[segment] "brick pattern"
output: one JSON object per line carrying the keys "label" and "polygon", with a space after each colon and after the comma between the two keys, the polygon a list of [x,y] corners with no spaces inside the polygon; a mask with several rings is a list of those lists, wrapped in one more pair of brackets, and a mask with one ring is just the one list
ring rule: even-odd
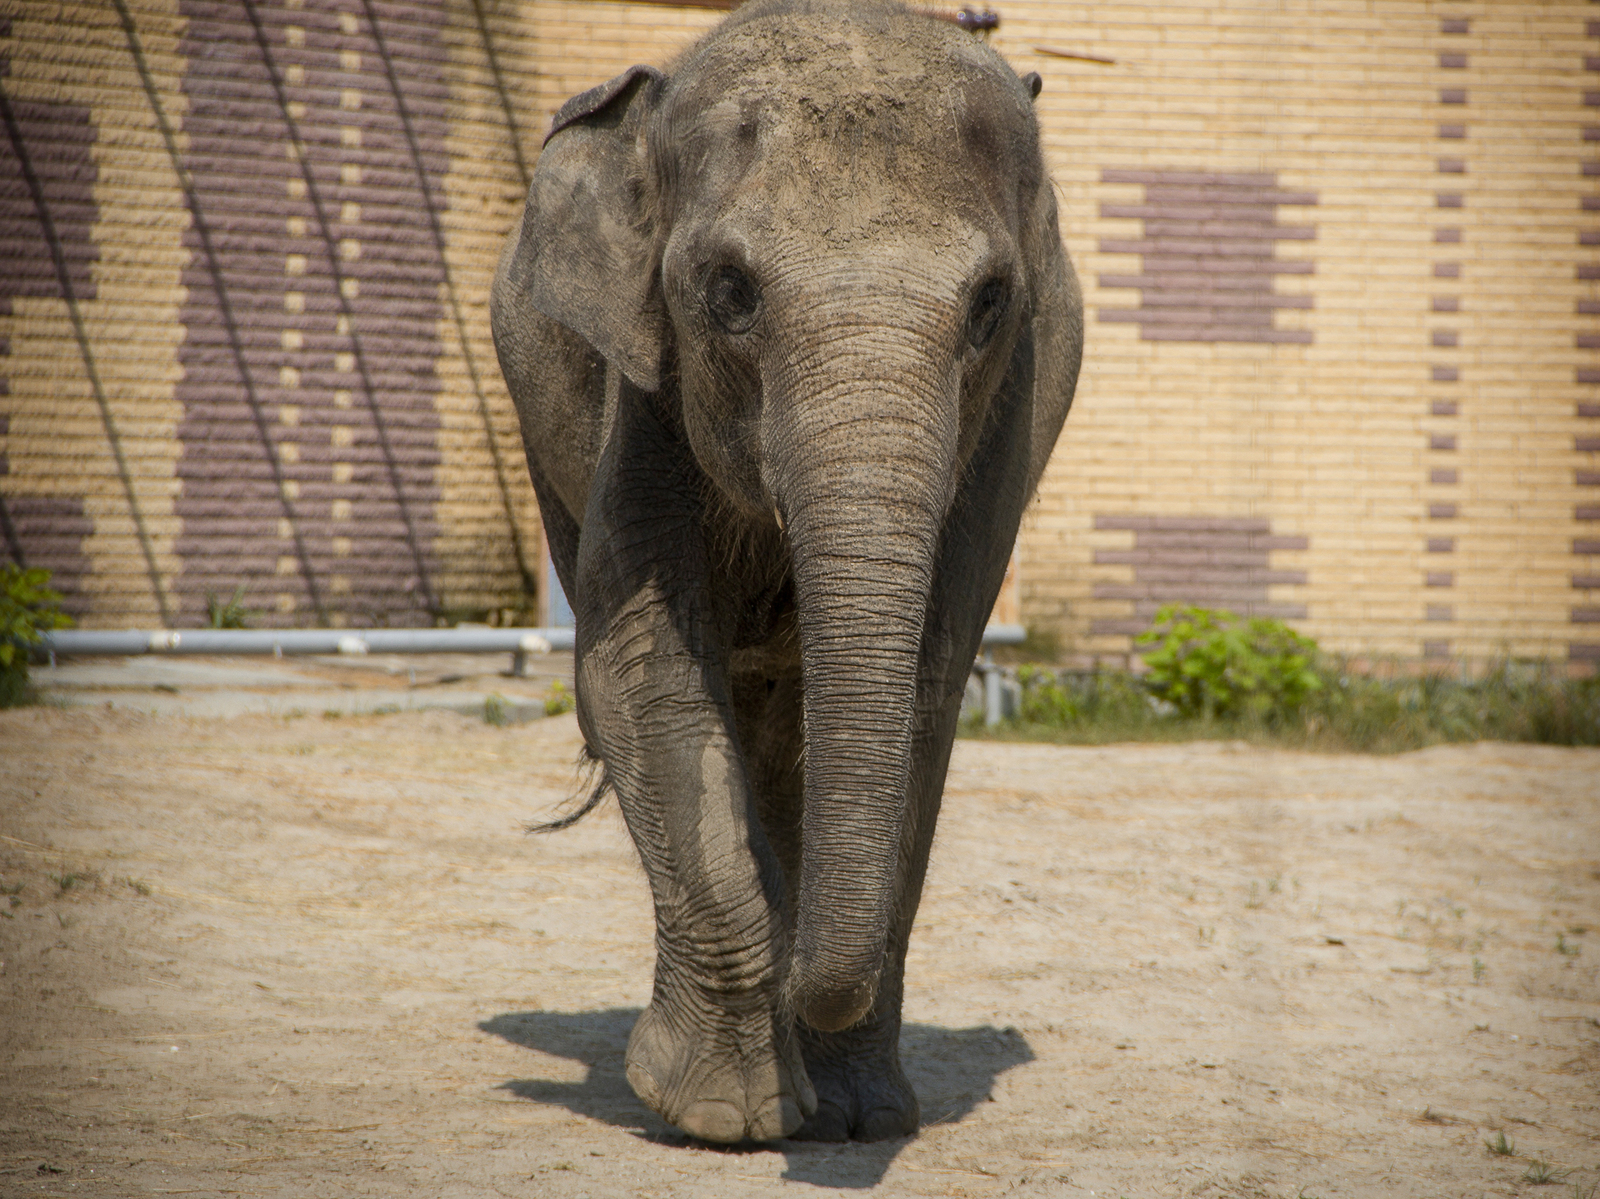
{"label": "brick pattern", "polygon": [[[1438,352],[1462,349],[1460,329],[1440,321],[1461,311],[1461,260],[1458,252],[1462,231],[1455,214],[1467,201],[1462,183],[1447,177],[1467,175],[1466,159],[1457,152],[1434,159],[1438,179],[1433,198],[1436,216],[1431,239],[1433,289],[1427,310],[1435,316],[1429,327],[1431,397],[1428,402],[1426,471],[1427,529],[1424,535],[1423,618],[1428,624],[1444,626],[1437,634],[1423,637],[1421,647],[1424,658],[1447,658],[1452,650],[1447,627],[1456,620],[1455,606],[1447,601],[1457,579],[1447,556],[1457,552],[1459,505],[1454,499],[1461,487],[1457,433],[1462,415],[1459,394],[1461,378],[1460,356]],[[1470,91],[1457,73],[1468,69],[1471,56],[1452,50],[1438,52],[1437,72],[1439,115],[1437,148],[1467,140]],[[1465,36],[1470,30],[1470,18],[1450,16],[1438,18],[1441,37]]]}
{"label": "brick pattern", "polygon": [[[1345,6],[1219,5],[1207,0],[1128,0],[1080,22],[1051,0],[1009,0],[992,43],[1016,69],[1044,76],[1035,108],[1092,322],[1079,398],[1017,545],[1021,617],[1089,653],[1125,654],[1135,600],[1108,596],[1145,568],[1095,558],[1133,549],[1139,530],[1096,527],[1096,516],[1252,520],[1305,538],[1305,547],[1271,550],[1271,569],[1304,573],[1303,584],[1269,584],[1269,602],[1304,605],[1296,625],[1334,651],[1421,654],[1600,657],[1586,612],[1596,608],[1599,303],[1600,75],[1589,68],[1597,9],[1583,0],[1500,6],[1480,0],[1385,0],[1380,17]],[[281,446],[303,539],[330,620],[427,618],[368,397],[337,357],[385,333],[364,323],[398,295],[362,273],[376,260],[416,272],[403,310],[423,354],[370,356],[404,494],[412,496],[433,604],[458,611],[517,602],[525,560],[539,553],[535,504],[517,459],[516,419],[495,370],[484,308],[499,242],[515,217],[550,114],[565,99],[639,61],[663,66],[720,16],[702,8],[592,0],[519,0],[514,4],[373,0],[405,95],[417,94],[415,138],[429,187],[421,183],[365,18],[367,0],[253,0],[285,73],[286,103],[303,103],[307,157],[337,226],[347,197],[362,206],[361,220],[326,243],[307,197],[291,197],[284,117],[255,60],[203,61],[234,53],[245,1],[123,0],[149,60],[148,95],[111,2],[11,6],[9,97],[88,110],[97,212],[85,327],[103,374],[109,418],[101,420],[61,301],[23,296],[0,322],[10,342],[0,495],[81,503],[87,566],[77,585],[92,624],[159,620],[129,508],[139,498],[154,560],[189,622],[207,585],[231,591],[228,562],[247,567],[252,605],[298,623],[316,619],[264,446]],[[177,172],[155,122],[150,93],[167,112],[181,159],[221,205],[229,294],[240,293],[245,360],[258,378],[268,436],[232,418],[202,428],[205,403],[248,408]],[[407,202],[341,195],[343,165],[359,166]],[[226,97],[267,106],[255,125],[205,125]],[[1225,213],[1247,218],[1246,254],[1165,253],[1227,242]],[[129,468],[120,481],[107,444],[114,416]],[[359,283],[346,334],[335,281]],[[227,38],[199,38],[194,21],[232,21]],[[216,377],[208,394],[184,370],[201,358]],[[1061,60],[1037,49],[1060,46],[1114,62]],[[343,83],[345,51],[361,55],[358,84]],[[1314,241],[1269,234],[1315,220]],[[390,219],[410,258],[380,247]],[[368,120],[360,146],[344,144],[341,126]],[[345,87],[361,91],[362,109],[343,109]],[[189,89],[210,69],[209,97]]]}
{"label": "brick pattern", "polygon": [[[1579,661],[1600,662],[1600,641],[1582,636],[1589,631],[1581,627],[1600,623],[1600,535],[1579,534],[1572,539],[1573,568],[1570,585],[1577,596],[1569,614],[1572,625],[1579,626],[1569,646],[1569,658]],[[1574,435],[1573,449],[1579,463],[1574,469],[1574,482],[1578,489],[1600,487],[1600,470],[1595,469],[1600,451],[1600,436],[1581,432]],[[1594,329],[1593,318],[1600,315],[1600,300],[1580,297],[1574,308],[1583,325],[1574,336],[1574,346],[1581,351],[1600,350],[1600,333]],[[1573,517],[1579,528],[1600,528],[1600,493],[1592,493],[1596,499],[1580,499],[1573,507]],[[1579,365],[1574,373],[1577,383],[1587,392],[1600,382],[1600,368]],[[1574,410],[1580,422],[1600,421],[1600,403],[1580,399]],[[1574,272],[1579,280],[1600,279],[1600,263],[1581,257]],[[1600,246],[1600,226],[1580,227],[1576,240],[1579,247]],[[1600,88],[1600,56],[1585,54],[1583,62],[1593,88]],[[1600,106],[1600,90],[1585,90],[1582,98],[1587,118],[1594,119]],[[1590,221],[1589,213],[1600,212],[1600,192],[1581,196],[1581,210]],[[1584,124],[1580,135],[1585,146],[1600,140],[1600,124]],[[1585,180],[1600,174],[1600,160],[1584,160],[1580,169]],[[1584,32],[1587,39],[1600,39],[1600,20],[1586,20]]]}
{"label": "brick pattern", "polygon": [[1278,223],[1275,215],[1280,205],[1315,205],[1315,193],[1280,190],[1275,174],[1197,171],[1106,169],[1101,174],[1102,182],[1143,185],[1143,204],[1101,203],[1102,218],[1142,221],[1142,238],[1101,238],[1101,253],[1141,255],[1142,266],[1139,274],[1101,274],[1098,285],[1106,289],[1138,289],[1141,303],[1134,309],[1101,307],[1099,321],[1135,323],[1145,341],[1310,343],[1311,330],[1274,328],[1274,312],[1286,308],[1310,309],[1314,303],[1311,294],[1275,295],[1272,281],[1280,274],[1312,275],[1313,261],[1276,257],[1275,242],[1308,241],[1315,237],[1315,226]]}
{"label": "brick pattern", "polygon": [[[6,97],[11,120],[0,141],[0,259],[6,263],[0,277],[0,548],[14,564],[51,570],[53,587],[63,594],[63,610],[79,617],[89,607],[81,585],[91,566],[82,544],[92,530],[81,496],[30,493],[25,482],[11,477],[9,449],[11,387],[6,365],[11,346],[11,319],[17,298],[65,300],[56,261],[26,172],[36,178],[74,297],[81,301],[93,300],[97,289],[91,268],[101,254],[90,233],[98,215],[93,192],[97,171],[90,150],[96,134],[86,105]],[[10,57],[0,42],[0,86],[8,72]],[[11,21],[0,22],[0,40],[11,37]]]}
{"label": "brick pattern", "polygon": [[[187,163],[208,237],[191,230],[183,356],[181,498],[184,612],[202,613],[206,596],[246,583],[246,603],[282,623],[430,624],[441,607],[433,582],[438,418],[434,406],[443,266],[429,232],[426,203],[382,58],[360,0],[321,0],[257,8],[266,47],[239,0],[186,0]],[[444,99],[440,10],[434,5],[390,5],[383,8],[387,46],[428,171],[443,175]]]}
{"label": "brick pattern", "polygon": [[1270,589],[1307,584],[1306,571],[1273,568],[1270,555],[1275,551],[1304,551],[1310,547],[1306,536],[1274,535],[1269,520],[1257,518],[1104,514],[1094,517],[1094,530],[1132,533],[1132,547],[1095,550],[1094,565],[1131,569],[1131,580],[1095,583],[1094,598],[1132,605],[1130,614],[1096,619],[1093,629],[1094,636],[1132,636],[1149,627],[1156,612],[1167,603],[1184,603],[1230,610],[1239,615],[1298,620],[1308,616],[1306,604],[1273,600]]}

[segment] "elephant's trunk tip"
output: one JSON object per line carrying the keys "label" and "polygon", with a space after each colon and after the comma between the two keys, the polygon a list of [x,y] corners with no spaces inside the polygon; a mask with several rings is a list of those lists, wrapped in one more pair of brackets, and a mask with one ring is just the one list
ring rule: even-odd
{"label": "elephant's trunk tip", "polygon": [[809,969],[797,961],[791,969],[789,980],[790,997],[795,1015],[810,1028],[822,1032],[838,1032],[855,1025],[871,1011],[877,996],[879,979],[876,972],[864,979],[847,980],[828,978],[828,971]]}

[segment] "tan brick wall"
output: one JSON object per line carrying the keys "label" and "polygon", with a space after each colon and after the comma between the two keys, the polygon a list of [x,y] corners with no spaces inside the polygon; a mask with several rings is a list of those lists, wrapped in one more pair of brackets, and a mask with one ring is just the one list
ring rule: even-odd
{"label": "tan brick wall", "polygon": [[[1572,543],[1594,524],[1575,520],[1581,394],[1575,302],[1594,286],[1575,281],[1581,200],[1599,181],[1580,178],[1583,84],[1590,5],[1392,2],[1273,6],[1206,3],[1007,4],[994,43],[1019,68],[1045,76],[1039,108],[1063,205],[1063,230],[1085,281],[1089,347],[1075,412],[1020,540],[1026,615],[1086,649],[1119,650],[1125,638],[1093,635],[1094,622],[1126,614],[1129,601],[1095,598],[1095,585],[1130,583],[1130,567],[1095,563],[1095,551],[1129,548],[1129,532],[1093,530],[1098,512],[1267,518],[1274,533],[1307,537],[1308,549],[1273,554],[1273,567],[1306,572],[1304,585],[1272,587],[1272,598],[1306,606],[1298,625],[1334,649],[1418,656],[1424,649],[1476,656],[1509,651],[1565,657],[1575,636]],[[1143,342],[1134,326],[1100,321],[1101,310],[1129,307],[1128,291],[1101,286],[1102,276],[1137,273],[1137,258],[1103,252],[1102,243],[1137,237],[1137,222],[1101,216],[1103,205],[1138,201],[1139,187],[1101,182],[1108,168],[1272,173],[1282,188],[1316,193],[1315,206],[1279,211],[1279,220],[1315,225],[1314,241],[1277,243],[1278,257],[1314,259],[1315,274],[1278,277],[1277,291],[1310,293],[1313,309],[1278,312],[1277,327],[1311,330],[1309,345]],[[1043,46],[1115,58],[1115,66],[1075,62],[1038,53]],[[1428,538],[1453,537],[1453,553],[1427,553]],[[1464,88],[1466,104],[1441,104],[1441,88]],[[1455,451],[1428,450],[1431,435],[1457,438]],[[1438,208],[1438,192],[1460,192],[1461,208]],[[1456,369],[1457,383],[1433,382],[1434,366]],[[1455,519],[1429,519],[1437,504],[1457,504]],[[1434,331],[1456,334],[1456,348],[1431,345]],[[1468,33],[1445,32],[1444,18],[1467,18]],[[1459,243],[1435,242],[1438,228],[1459,228]],[[1441,67],[1441,53],[1466,55],[1466,67]],[[1434,470],[1456,470],[1456,484],[1430,482]],[[1450,574],[1453,587],[1427,587],[1428,574]],[[1457,264],[1458,278],[1435,277],[1434,264]],[[1465,138],[1439,136],[1443,124],[1464,124]],[[1442,158],[1460,158],[1465,172],[1440,171]],[[1460,311],[1432,312],[1437,297]]]}
{"label": "tan brick wall", "polygon": [[[1079,650],[1120,655],[1157,600],[1183,596],[1284,614],[1332,649],[1401,655],[1585,654],[1596,564],[1596,456],[1600,323],[1600,190],[1598,137],[1591,5],[1478,0],[1265,4],[1233,0],[1075,3],[1003,2],[996,49],[1046,81],[1038,106],[1067,242],[1086,285],[1088,348],[1075,410],[1018,542],[1021,616]],[[167,596],[188,595],[209,552],[186,508],[186,433],[174,387],[197,378],[178,358],[197,333],[179,313],[197,264],[194,229],[113,6],[0,1],[6,95],[88,108],[94,128],[93,294],[81,309],[131,475],[121,483],[62,299],[21,293],[0,321],[10,393],[0,397],[0,495],[27,501],[67,554],[81,503],[86,570],[77,602],[91,623],[150,623],[158,611],[127,498],[130,485]],[[432,432],[418,433],[417,488],[440,605],[477,610],[519,603],[523,567],[540,574],[542,548],[513,413],[493,359],[485,312],[489,277],[554,108],[637,61],[663,65],[721,17],[709,9],[578,0],[443,0],[442,12],[445,164],[435,176],[443,256],[428,290],[435,340]],[[253,500],[281,534],[275,559],[285,620],[306,621],[307,601],[283,589],[299,572],[338,569],[348,533],[319,550],[315,483],[289,481],[283,498]],[[191,153],[182,37],[199,0],[129,0],[152,78],[184,155]],[[1236,221],[1201,236],[1236,244],[1237,260],[1200,259],[1201,300],[1175,300],[1185,268],[1168,260],[1197,204]],[[278,503],[311,512],[311,557],[297,566]],[[300,437],[290,420],[270,397],[273,438]],[[381,101],[384,87],[368,54],[361,85]],[[1248,293],[1243,308],[1222,306],[1221,285]],[[1049,49],[1114,59],[1107,65],[1049,55]],[[336,0],[283,0],[320,11]],[[269,128],[263,152],[285,153]]]}

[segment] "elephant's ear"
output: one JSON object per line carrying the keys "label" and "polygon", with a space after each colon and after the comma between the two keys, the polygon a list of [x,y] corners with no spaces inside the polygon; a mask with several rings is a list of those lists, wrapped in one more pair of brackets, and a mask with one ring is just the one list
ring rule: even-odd
{"label": "elephant's ear", "polygon": [[639,387],[653,391],[659,387],[664,318],[655,278],[655,238],[641,209],[645,169],[645,128],[661,92],[664,76],[652,67],[635,66],[616,78],[568,100],[556,114],[535,171],[507,283],[525,293],[539,311],[578,334]]}

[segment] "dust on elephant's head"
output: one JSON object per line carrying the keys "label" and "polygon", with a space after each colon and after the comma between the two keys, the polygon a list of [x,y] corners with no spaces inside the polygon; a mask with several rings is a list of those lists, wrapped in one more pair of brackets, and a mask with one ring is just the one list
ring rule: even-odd
{"label": "dust on elephant's head", "polygon": [[[652,392],[669,376],[681,393],[684,423],[701,465],[737,507],[770,513],[774,505],[773,458],[791,450],[805,413],[788,412],[782,438],[772,434],[776,407],[805,404],[828,386],[847,386],[818,365],[845,343],[860,358],[878,357],[911,385],[882,394],[924,398],[904,419],[928,426],[958,466],[974,448],[989,400],[1013,364],[1039,286],[1052,286],[1059,236],[1032,108],[1038,77],[1018,78],[987,45],[949,24],[927,20],[909,37],[904,14],[870,7],[820,6],[817,21],[778,20],[796,5],[754,5],[737,14],[717,38],[689,52],[668,75],[640,66],[568,102],[556,116],[534,184],[539,227],[524,283],[539,309],[580,335],[636,386]],[[949,503],[949,487],[929,502]]]}

